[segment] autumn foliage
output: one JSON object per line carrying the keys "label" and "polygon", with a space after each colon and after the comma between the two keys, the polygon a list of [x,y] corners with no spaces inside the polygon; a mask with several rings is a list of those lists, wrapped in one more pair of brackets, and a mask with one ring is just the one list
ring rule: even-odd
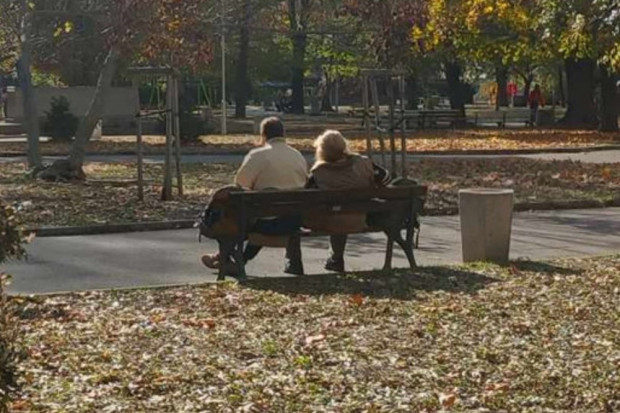
{"label": "autumn foliage", "polygon": [[[10,304],[5,295],[5,288],[8,282],[8,276],[0,270],[0,413],[8,412],[8,404],[15,391],[16,382],[15,378],[18,353],[16,345],[17,331]],[[21,258],[24,254],[23,244],[26,240],[21,231],[20,222],[15,209],[5,204],[0,199],[0,264],[7,260]]]}

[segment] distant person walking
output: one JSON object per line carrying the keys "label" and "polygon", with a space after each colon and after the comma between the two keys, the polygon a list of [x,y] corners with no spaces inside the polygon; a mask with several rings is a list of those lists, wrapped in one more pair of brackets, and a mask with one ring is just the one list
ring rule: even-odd
{"label": "distant person walking", "polygon": [[6,105],[8,98],[8,90],[6,86],[3,86],[0,90],[0,120],[5,120],[7,115],[6,110]]}
{"label": "distant person walking", "polygon": [[538,116],[538,112],[540,107],[544,107],[545,103],[544,98],[539,85],[536,85],[534,89],[530,93],[528,98],[528,102],[530,109],[530,125],[535,126],[537,122]]}

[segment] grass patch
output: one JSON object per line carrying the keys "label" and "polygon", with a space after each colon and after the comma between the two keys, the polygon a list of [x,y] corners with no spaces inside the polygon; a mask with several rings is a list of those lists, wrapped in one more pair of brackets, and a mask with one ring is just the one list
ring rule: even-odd
{"label": "grass patch", "polygon": [[[592,131],[552,130],[541,130],[524,129],[520,130],[429,130],[407,133],[407,150],[412,152],[429,151],[504,150],[566,148],[586,148],[620,143],[620,135],[611,133],[601,133]],[[215,135],[203,136],[197,141],[184,144],[184,153],[191,154],[227,153],[232,151],[245,152],[255,147],[260,140],[256,135]],[[90,142],[87,149],[89,153],[111,154],[118,153],[136,153],[135,136],[106,136],[102,140]],[[144,150],[146,154],[161,154],[165,152],[165,138],[161,136],[144,136]],[[45,155],[67,155],[70,147],[69,143],[47,142],[41,144],[41,152]],[[289,137],[289,143],[301,150],[314,152],[313,141],[315,136],[301,135],[297,136],[293,133]],[[352,149],[362,152],[366,150],[365,132],[344,132],[351,143]],[[25,143],[1,143],[0,152],[25,153],[27,147]],[[375,140],[375,150],[379,149],[379,142]],[[396,145],[400,148],[400,136]]]}
{"label": "grass patch", "polygon": [[[89,179],[83,183],[51,183],[31,180],[25,176],[26,166],[19,163],[0,164],[0,197],[7,202],[22,203],[24,221],[29,227],[120,223],[183,219],[193,219],[208,200],[210,191],[232,182],[237,165],[213,164],[209,165],[193,164],[184,165],[185,197],[166,203],[160,201],[162,166],[147,164],[145,178],[151,182],[147,187],[145,201],[141,203],[137,201],[137,187],[126,181],[135,179],[135,165],[90,163],[85,168]],[[427,159],[411,164],[411,176],[430,188],[426,206],[430,209],[455,208],[458,202],[458,190],[465,187],[492,187],[511,188],[515,190],[517,202],[538,202],[582,200],[606,201],[617,198],[620,187],[620,168],[615,164],[589,164],[571,161],[552,161],[513,158],[473,160],[462,159],[448,160]]]}
{"label": "grass patch", "polygon": [[485,266],[426,268],[413,273],[333,275],[287,279],[256,279],[244,285],[226,284],[201,287],[67,295],[15,301],[21,335],[29,357],[18,367],[22,392],[13,407],[15,411],[45,412],[136,411],[181,412],[210,411],[356,412],[361,411],[513,411],[526,412],[561,411],[595,412],[620,410],[620,376],[616,373],[620,355],[620,314],[617,310],[620,286],[620,256],[541,263],[517,262],[507,267]]}

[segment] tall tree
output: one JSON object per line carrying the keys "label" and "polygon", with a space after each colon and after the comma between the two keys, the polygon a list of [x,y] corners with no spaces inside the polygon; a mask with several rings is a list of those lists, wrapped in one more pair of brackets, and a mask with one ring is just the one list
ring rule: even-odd
{"label": "tall tree", "polygon": [[306,52],[308,41],[308,29],[310,10],[312,4],[312,0],[287,0],[287,10],[290,33],[290,37],[292,44],[292,64],[291,73],[292,95],[292,109],[293,113],[300,114],[304,114],[304,76]]}
{"label": "tall tree", "polygon": [[[598,65],[606,82],[620,67],[614,59],[620,37],[620,7],[617,0],[538,0],[540,24],[548,30],[544,40],[552,44],[560,57],[564,59],[568,92],[568,109],[562,123],[570,127],[595,127],[599,125],[596,106],[594,102],[595,94],[595,72]],[[605,130],[617,130],[617,116],[606,114],[600,127]],[[609,96],[604,96],[602,100],[609,111],[616,111],[617,106]]]}
{"label": "tall tree", "polygon": [[360,33],[365,34],[370,48],[370,53],[374,56],[375,64],[385,68],[404,68],[408,66],[413,56],[412,52],[413,40],[411,36],[411,31],[414,25],[421,19],[424,2],[419,0],[349,0],[345,2],[349,13],[360,18],[358,29]]}
{"label": "tall tree", "polygon": [[487,62],[493,66],[497,85],[496,108],[509,105],[507,89],[508,80],[511,69],[520,64],[527,64],[540,59],[544,54],[544,50],[537,42],[539,35],[535,21],[535,10],[530,0],[466,0],[464,3],[466,15],[465,24],[466,30],[464,34],[466,47],[462,49],[465,55],[479,62]]}
{"label": "tall tree", "polygon": [[467,49],[467,36],[463,36],[467,31],[465,24],[466,7],[461,0],[430,0],[424,4],[421,17],[416,20],[412,30],[413,42],[413,49],[417,57],[426,61],[436,61],[441,62],[447,82],[451,108],[465,114],[465,104],[464,87],[462,78],[464,65],[468,60],[463,58]]}
{"label": "tall tree", "polygon": [[460,87],[460,80],[456,76],[461,72],[454,67],[460,62],[472,62],[476,64],[492,67],[498,85],[496,100],[498,106],[508,106],[507,84],[509,73],[514,66],[538,61],[545,52],[537,42],[539,35],[534,17],[536,13],[533,2],[529,0],[430,0],[426,3],[425,18],[420,20],[421,24],[414,27],[413,33],[417,49],[423,56],[433,54],[443,56],[446,62],[446,76],[450,85],[453,107],[461,107],[461,99],[454,89]]}
{"label": "tall tree", "polygon": [[16,64],[19,83],[23,98],[23,110],[28,146],[27,156],[29,167],[36,171],[42,167],[42,161],[39,148],[39,129],[37,109],[32,82],[31,70],[33,25],[32,4],[26,0],[6,0],[0,3],[0,47],[3,52],[2,62],[6,65]]}
{"label": "tall tree", "polygon": [[[96,15],[101,28],[99,33],[104,36],[107,52],[99,73],[94,95],[78,128],[75,139],[67,159],[57,161],[47,170],[42,172],[41,176],[47,179],[80,179],[84,177],[82,167],[84,162],[87,144],[98,121],[103,116],[105,98],[121,61],[170,66],[174,68],[195,68],[206,64],[212,55],[211,32],[208,25],[214,15],[212,11],[213,2],[205,2],[198,0],[179,2],[175,0],[114,0],[110,2],[102,3],[85,0],[75,0],[79,2],[76,10],[64,17],[65,24],[73,18],[87,14]],[[59,18],[57,13],[52,15]]]}
{"label": "tall tree", "polygon": [[253,10],[253,0],[242,0],[241,7],[241,23],[239,26],[239,45],[238,56],[236,64],[235,95],[235,118],[246,118],[246,107],[250,86],[250,82],[248,78],[248,66],[250,43],[250,27],[252,22]]}

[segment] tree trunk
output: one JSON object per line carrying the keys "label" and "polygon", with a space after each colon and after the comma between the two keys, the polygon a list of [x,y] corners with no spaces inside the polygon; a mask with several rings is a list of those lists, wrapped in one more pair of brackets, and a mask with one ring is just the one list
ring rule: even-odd
{"label": "tree trunk", "polygon": [[417,110],[418,100],[419,97],[418,92],[418,86],[417,79],[413,76],[408,76],[406,79],[406,87],[405,91],[407,104],[406,109],[411,110]]}
{"label": "tree trunk", "polygon": [[320,89],[321,97],[321,104],[320,108],[321,112],[334,112],[334,109],[332,105],[331,98],[333,87],[334,82],[332,81],[327,73],[324,74],[323,84]]}
{"label": "tree trunk", "polygon": [[559,89],[561,105],[564,109],[566,106],[566,95],[565,90],[564,75],[564,71],[562,66],[560,65],[558,68],[558,73]]}
{"label": "tree trunk", "polygon": [[311,0],[288,0],[288,15],[290,23],[290,32],[293,49],[293,55],[291,72],[292,94],[292,99],[291,104],[293,114],[304,114],[304,63],[307,45],[307,35],[306,31],[307,15]]}
{"label": "tree trunk", "polygon": [[84,117],[81,121],[77,129],[75,142],[74,142],[68,159],[72,167],[76,169],[81,169],[84,162],[86,147],[95,128],[98,122],[102,117],[104,113],[105,98],[111,86],[112,80],[116,71],[118,60],[118,56],[115,49],[111,49],[108,54],[103,64],[97,83],[94,95]]}
{"label": "tree trunk", "polygon": [[55,161],[50,167],[40,172],[37,177],[46,180],[64,180],[68,181],[73,180],[81,180],[86,178],[82,168],[85,159],[86,147],[98,122],[103,116],[105,107],[104,106],[106,95],[111,86],[112,80],[116,71],[118,62],[118,53],[113,47],[108,53],[101,69],[93,97],[84,117],[80,122],[75,137],[68,159]]}
{"label": "tree trunk", "polygon": [[497,88],[496,104],[496,108],[498,111],[500,107],[509,107],[509,102],[507,90],[508,78],[508,68],[503,65],[498,65],[495,72],[496,76]]}
{"label": "tree trunk", "polygon": [[448,91],[451,108],[454,110],[459,110],[463,117],[465,114],[465,99],[463,91],[464,89],[461,79],[461,68],[459,64],[454,62],[450,62],[445,65],[446,78],[448,83]]}
{"label": "tree trunk", "polygon": [[583,127],[592,129],[598,127],[598,121],[594,99],[594,89],[595,91],[594,76],[595,62],[591,59],[565,59],[568,93],[568,108],[566,114],[560,123],[565,126],[579,128]]}
{"label": "tree trunk", "polygon": [[235,118],[246,118],[246,108],[250,83],[248,77],[248,59],[250,38],[251,6],[251,0],[244,0],[243,7],[243,21],[240,27],[240,41],[238,58],[236,71],[235,114]]}
{"label": "tree trunk", "polygon": [[22,11],[23,15],[21,31],[21,40],[20,49],[21,55],[17,67],[19,83],[23,99],[23,109],[27,136],[28,148],[27,155],[29,168],[35,170],[42,169],[42,161],[40,153],[39,142],[40,135],[37,105],[32,84],[31,69],[31,23],[30,14],[28,11],[28,1],[22,0]]}
{"label": "tree trunk", "polygon": [[601,81],[602,112],[600,130],[603,132],[619,132],[618,120],[620,109],[620,97],[619,97],[616,84],[619,76],[614,76],[606,65],[600,65]]}
{"label": "tree trunk", "polygon": [[304,114],[304,64],[307,42],[307,35],[303,32],[295,32],[292,37],[293,45],[292,79],[292,112],[296,114]]}
{"label": "tree trunk", "polygon": [[532,84],[534,79],[534,75],[530,72],[528,75],[524,77],[524,95],[526,100],[526,102],[528,98],[530,93]]}

